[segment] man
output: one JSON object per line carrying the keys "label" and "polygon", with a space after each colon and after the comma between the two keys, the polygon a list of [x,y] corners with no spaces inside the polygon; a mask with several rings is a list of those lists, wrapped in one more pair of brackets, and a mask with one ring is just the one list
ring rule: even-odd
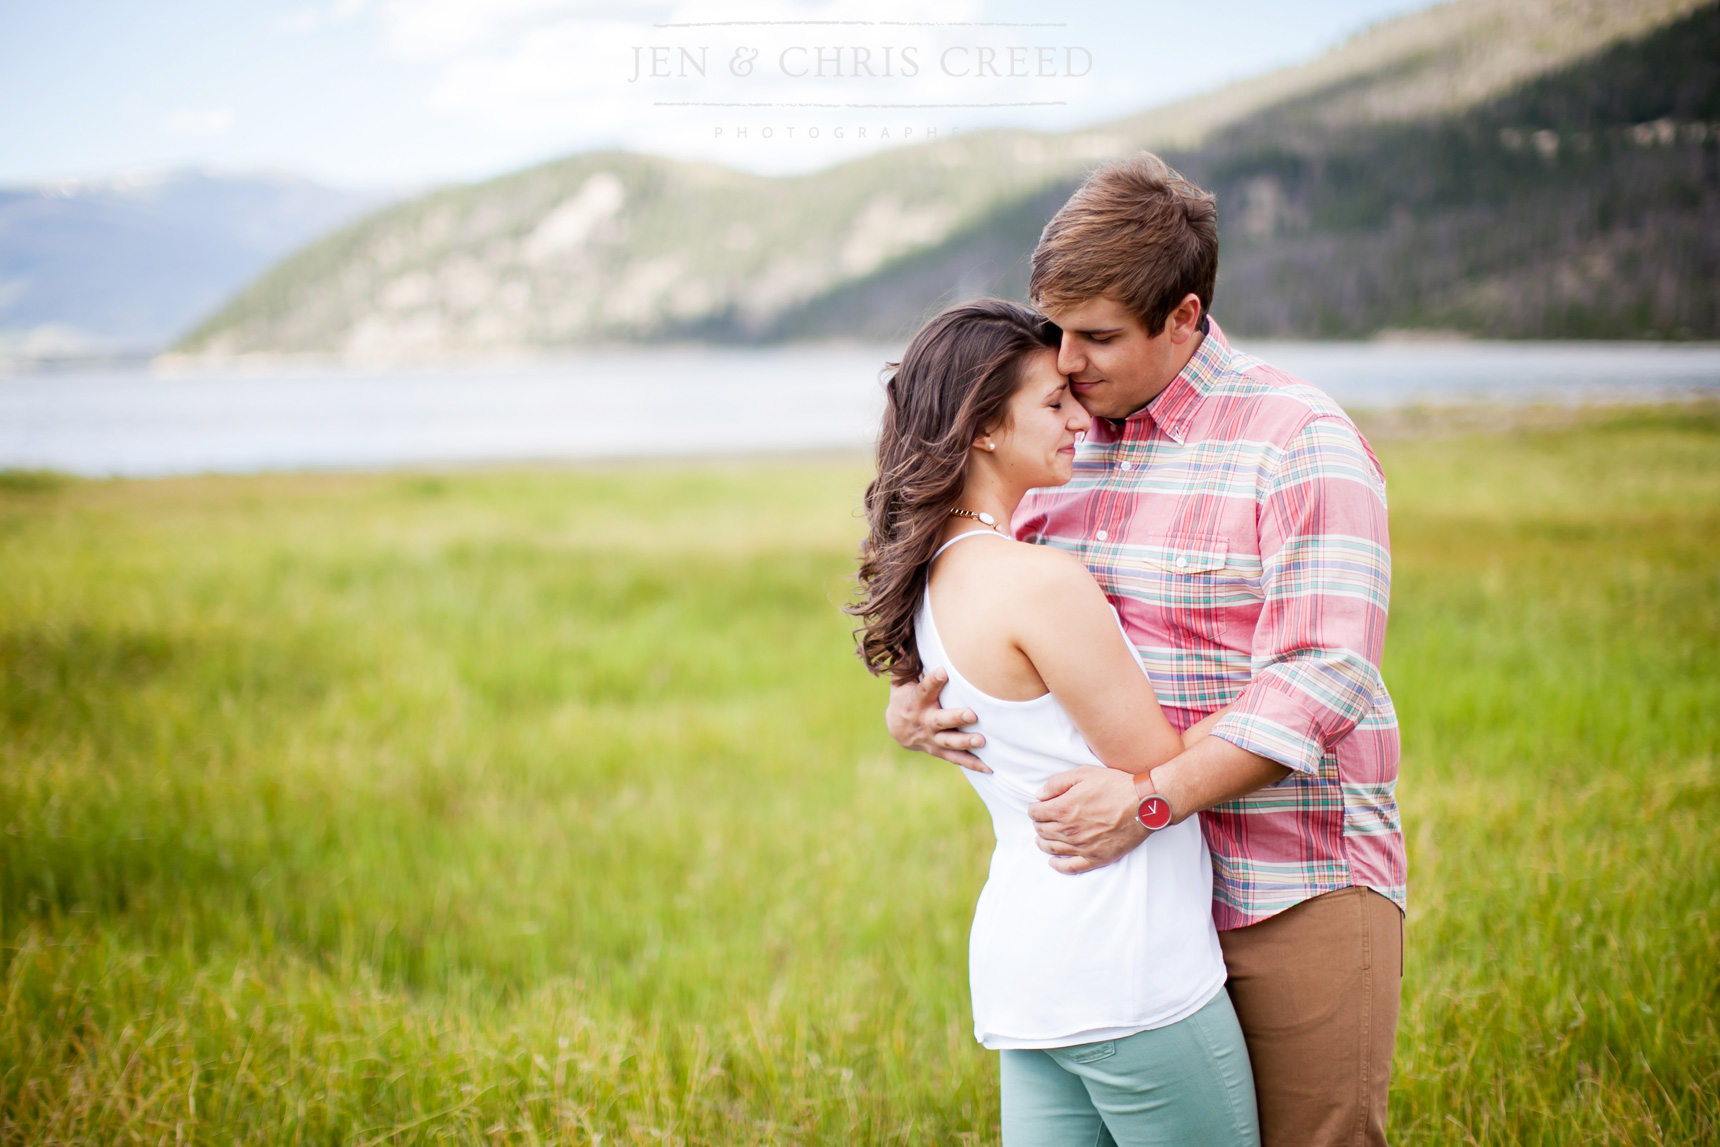
{"label": "man", "polygon": [[[1181,729],[1228,705],[1212,735],[1139,779],[1117,770],[1077,770],[1052,779],[1033,808],[1041,847],[1060,871],[1076,873],[1114,861],[1164,823],[1200,813],[1214,866],[1214,909],[1235,1006],[1250,1050],[1266,1147],[1384,1143],[1388,1083],[1401,980],[1405,858],[1395,794],[1399,749],[1395,714],[1379,673],[1390,584],[1384,474],[1352,421],[1322,392],[1233,349],[1208,315],[1218,258],[1216,203],[1153,155],[1145,154],[1097,170],[1049,223],[1033,258],[1030,297],[1063,331],[1058,365],[1096,422],[1079,449],[1073,482],[1028,496],[1012,525],[1017,537],[1077,553],[1100,582],[1145,661],[1167,715]],[[971,712],[938,709],[939,679],[893,688],[886,721],[898,742],[971,768],[984,737]]]}

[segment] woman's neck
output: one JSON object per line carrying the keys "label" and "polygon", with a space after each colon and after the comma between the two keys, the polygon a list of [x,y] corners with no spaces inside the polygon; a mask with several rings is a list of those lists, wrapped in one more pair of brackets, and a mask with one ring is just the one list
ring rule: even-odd
{"label": "woman's neck", "polygon": [[[1026,491],[1005,489],[995,482],[974,481],[970,478],[964,487],[956,508],[978,514],[989,514],[996,524],[993,528],[1006,535],[1010,534],[1010,522]],[[964,516],[951,516],[945,530],[946,539],[958,533],[969,531],[982,524]]]}

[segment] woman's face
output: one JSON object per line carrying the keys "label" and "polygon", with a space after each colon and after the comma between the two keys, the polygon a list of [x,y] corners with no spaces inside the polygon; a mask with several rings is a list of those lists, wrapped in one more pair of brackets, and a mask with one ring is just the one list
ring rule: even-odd
{"label": "woman's face", "polygon": [[1021,383],[1010,400],[1004,425],[989,436],[996,445],[991,457],[1013,483],[1025,488],[1063,485],[1072,477],[1076,436],[1088,430],[1092,418],[1070,393],[1067,377],[1057,372],[1057,350],[1048,348],[1032,353],[1023,366]]}

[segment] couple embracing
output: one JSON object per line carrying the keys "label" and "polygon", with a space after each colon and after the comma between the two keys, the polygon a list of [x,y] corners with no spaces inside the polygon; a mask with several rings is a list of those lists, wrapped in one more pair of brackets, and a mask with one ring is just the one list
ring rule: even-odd
{"label": "couple embracing", "polygon": [[861,655],[893,681],[886,723],[899,743],[959,763],[991,814],[997,843],[972,925],[970,972],[977,1039],[1000,1052],[1005,1147],[1266,1143],[1267,1147],[1382,1143],[1401,976],[1405,857],[1395,793],[1398,726],[1379,671],[1390,586],[1384,474],[1355,426],[1324,393],[1232,348],[1208,313],[1219,258],[1215,201],[1148,153],[1098,169],[1050,221],[1033,256],[1030,296],[1043,314],[994,299],[957,305],[936,316],[913,339],[889,382],[860,574]]}

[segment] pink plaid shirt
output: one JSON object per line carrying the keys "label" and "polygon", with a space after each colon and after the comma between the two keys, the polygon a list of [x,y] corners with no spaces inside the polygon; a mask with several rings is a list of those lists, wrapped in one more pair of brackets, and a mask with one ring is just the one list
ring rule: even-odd
{"label": "pink plaid shirt", "polygon": [[1214,866],[1214,918],[1220,931],[1253,924],[1317,895],[1355,885],[1370,887],[1405,905],[1406,859],[1395,792],[1400,748],[1395,713],[1379,669],[1387,616],[1390,564],[1384,473],[1355,425],[1325,393],[1231,348],[1216,323],[1182,373],[1145,408],[1120,423],[1097,418],[1077,451],[1073,481],[1029,494],[1012,524],[1019,538],[1066,549],[1086,563],[1119,613],[1172,723],[1183,729],[1234,699],[1238,706],[1217,725],[1215,736],[1290,767],[1287,779],[1201,814]]}

